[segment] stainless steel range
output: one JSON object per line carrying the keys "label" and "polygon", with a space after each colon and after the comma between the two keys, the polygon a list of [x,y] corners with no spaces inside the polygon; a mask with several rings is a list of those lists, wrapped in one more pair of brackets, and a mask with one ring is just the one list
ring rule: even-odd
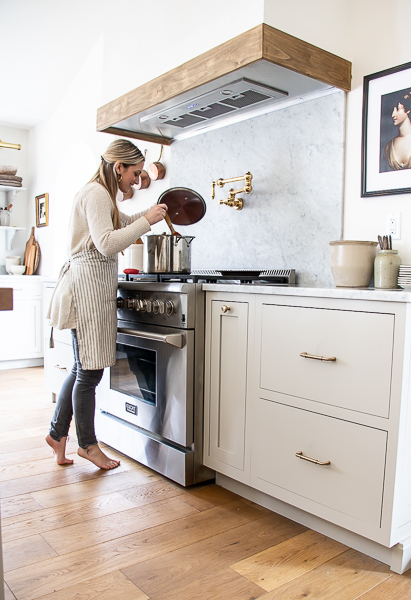
{"label": "stainless steel range", "polygon": [[204,303],[204,296],[200,284],[188,283],[164,283],[145,281],[119,282],[118,306],[117,363],[105,372],[97,393],[96,430],[99,440],[185,486],[215,477],[214,473],[202,465],[203,430]]}
{"label": "stainless steel range", "polygon": [[295,281],[294,271],[271,271],[261,275],[246,271],[221,273],[210,271],[182,275],[160,274],[150,276],[136,275],[136,280],[119,282],[117,303],[118,319],[116,365],[106,370],[97,391],[96,432],[99,440],[184,486],[188,486],[214,477],[214,472],[202,465],[203,439],[204,322],[204,295],[201,282],[212,281],[288,285]]}

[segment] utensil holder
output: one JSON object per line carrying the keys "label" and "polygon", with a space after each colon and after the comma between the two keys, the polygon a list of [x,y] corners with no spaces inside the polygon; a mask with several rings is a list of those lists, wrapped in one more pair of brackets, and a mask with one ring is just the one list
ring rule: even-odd
{"label": "utensil holder", "polygon": [[398,282],[399,268],[402,262],[400,256],[398,256],[398,250],[380,250],[374,261],[374,287],[380,289],[394,289],[398,287],[397,282]]}

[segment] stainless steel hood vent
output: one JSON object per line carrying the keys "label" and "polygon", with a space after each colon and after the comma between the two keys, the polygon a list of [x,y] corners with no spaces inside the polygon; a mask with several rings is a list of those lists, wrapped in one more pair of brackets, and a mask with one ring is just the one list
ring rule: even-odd
{"label": "stainless steel hood vent", "polygon": [[141,123],[160,128],[166,126],[180,130],[190,128],[194,130],[200,128],[211,121],[216,123],[225,118],[227,114],[241,111],[243,112],[250,107],[254,108],[256,104],[270,106],[279,99],[287,97],[289,93],[245,78],[241,78],[222,87],[192,99],[187,102],[181,102],[169,108],[166,112],[161,111],[142,118]]}
{"label": "stainless steel hood vent", "polygon": [[295,37],[262,23],[254,28],[163,74],[99,108],[97,114],[97,130],[109,133],[167,145],[176,141],[249,118],[338,89],[349,91],[351,87],[351,63]]}

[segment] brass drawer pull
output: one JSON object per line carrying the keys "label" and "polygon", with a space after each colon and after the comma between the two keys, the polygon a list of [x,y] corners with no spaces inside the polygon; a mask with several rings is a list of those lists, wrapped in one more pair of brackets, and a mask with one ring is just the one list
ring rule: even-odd
{"label": "brass drawer pull", "polygon": [[225,305],[224,304],[221,308],[222,312],[225,313],[231,310],[230,307],[229,307]]}
{"label": "brass drawer pull", "polygon": [[322,466],[327,466],[331,464],[329,460],[324,462],[319,461],[315,459],[305,456],[304,456],[302,451],[299,451],[294,455],[299,458],[313,463]]}
{"label": "brass drawer pull", "polygon": [[61,366],[59,364],[55,364],[54,367],[60,370],[66,370],[66,371],[68,370],[67,367]]}
{"label": "brass drawer pull", "polygon": [[326,357],[314,355],[310,354],[306,352],[302,352],[301,354],[300,352],[300,356],[304,358],[308,358],[316,360],[324,361],[329,362],[334,362],[336,361],[336,357],[335,356],[331,357]]}

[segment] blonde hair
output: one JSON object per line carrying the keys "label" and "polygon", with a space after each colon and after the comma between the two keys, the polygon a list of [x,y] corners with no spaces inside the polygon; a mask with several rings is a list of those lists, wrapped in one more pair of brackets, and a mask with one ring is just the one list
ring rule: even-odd
{"label": "blonde hair", "polygon": [[126,168],[132,165],[135,165],[145,160],[144,156],[141,152],[130,140],[120,139],[112,142],[109,146],[106,151],[101,157],[101,162],[96,172],[89,183],[96,181],[106,189],[109,194],[113,204],[113,223],[114,229],[120,229],[122,226],[116,201],[119,180],[118,175],[115,170],[115,164],[118,160]]}

